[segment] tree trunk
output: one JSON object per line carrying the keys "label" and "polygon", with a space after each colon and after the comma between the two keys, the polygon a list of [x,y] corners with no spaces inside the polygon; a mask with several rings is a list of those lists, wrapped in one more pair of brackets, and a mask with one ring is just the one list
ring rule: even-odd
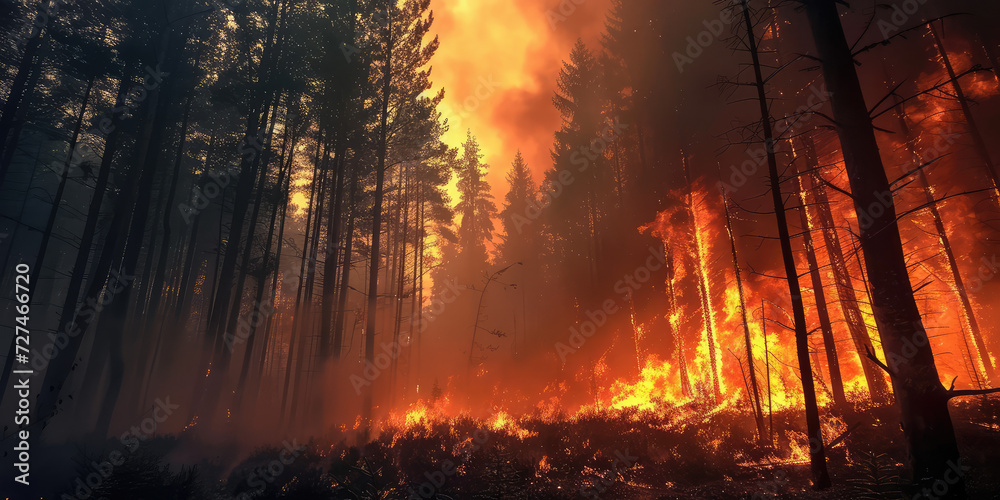
{"label": "tree trunk", "polygon": [[[141,251],[150,208],[151,196],[157,166],[167,123],[163,118],[172,100],[170,91],[175,85],[171,81],[166,84],[167,88],[159,87],[149,92],[147,113],[143,116],[143,126],[136,144],[136,168],[141,168],[137,182],[127,184],[134,187],[134,202],[129,204],[131,219],[120,252],[119,271],[123,277],[134,277]],[[123,345],[131,296],[135,286],[125,286],[102,313],[98,333],[95,337],[95,350],[99,344],[98,340],[104,339],[104,345],[108,348],[109,365],[109,382],[108,391],[102,401],[95,431],[98,436],[106,437],[124,380],[125,367]],[[173,60],[177,55],[170,50],[171,46],[183,45],[184,39],[166,32],[162,36],[159,58],[168,68],[173,65],[164,60],[169,53]]]}
{"label": "tree trunk", "polygon": [[303,309],[301,314],[302,322],[298,322],[299,326],[300,336],[298,356],[299,360],[296,369],[289,417],[294,423],[299,405],[302,401],[304,386],[309,381],[305,377],[305,373],[309,370],[313,357],[312,340],[308,343],[310,347],[308,357],[306,351],[307,339],[314,330],[313,297],[317,273],[319,244],[325,204],[333,183],[328,179],[329,163],[328,152],[325,152],[321,170],[323,174],[320,181],[319,198],[313,227],[303,301],[302,305]]}
{"label": "tree trunk", "polygon": [[754,364],[752,344],[746,310],[745,298],[742,281],[741,272],[729,208],[727,195],[723,190],[722,195],[724,206],[726,229],[730,245],[733,261],[734,271],[739,299],[739,308],[743,326],[745,346],[748,364],[749,389],[753,392],[748,396],[753,406],[758,434],[758,442],[763,443],[763,419],[759,390]]}
{"label": "tree trunk", "polygon": [[[26,45],[10,88],[10,91],[0,114],[0,158],[7,160],[0,163],[0,185],[4,182],[6,176],[16,143],[11,133],[15,125],[15,119],[24,103],[23,98],[27,91],[29,77],[41,62],[35,60],[42,43],[46,39],[47,33],[43,34],[40,28],[39,31],[32,34]],[[39,4],[40,15],[45,15],[52,0],[46,0]]]}
{"label": "tree trunk", "polygon": [[[273,307],[277,307],[276,301],[279,287],[278,278],[280,269],[286,220],[290,189],[291,178],[293,173],[292,169],[294,164],[295,148],[298,140],[298,136],[293,136],[286,163],[286,174],[284,184],[279,186],[282,190],[282,196],[280,206],[281,212],[277,240],[277,249],[275,253],[275,269],[272,277],[269,304]],[[280,313],[270,315],[266,318],[263,330],[263,337],[261,352],[259,356],[258,367],[253,380],[253,390],[255,401],[260,392],[262,379],[267,362],[268,348],[274,335],[272,325],[277,323],[276,317]]]}
{"label": "tree trunk", "polygon": [[682,331],[675,322],[676,306],[676,296],[674,290],[674,278],[675,274],[674,259],[674,251],[665,245],[666,269],[666,287],[668,319],[668,323],[674,340],[674,344],[678,365],[682,395],[687,398],[693,397],[687,365],[685,350],[685,344]]}
{"label": "tree trunk", "polygon": [[815,226],[808,209],[809,201],[807,194],[807,189],[802,178],[802,174],[793,160],[793,174],[796,180],[797,194],[800,204],[799,210],[803,241],[816,304],[817,316],[820,324],[830,377],[834,402],[834,406],[841,409],[845,408],[846,400],[842,376],[840,368],[836,344],[826,302],[824,286],[816,254],[812,231]]}
{"label": "tree trunk", "polygon": [[[92,76],[87,82],[86,89],[82,99],[81,104],[70,140],[67,156],[62,165],[62,170],[59,183],[52,199],[52,206],[47,219],[45,228],[42,234],[42,240],[37,253],[36,262],[30,279],[30,283],[38,283],[44,264],[44,260],[54,227],[70,172],[74,164],[74,157],[90,97],[96,78]],[[32,296],[36,289],[32,288]]]}
{"label": "tree trunk", "polygon": [[804,311],[804,307],[789,234],[774,146],[772,122],[768,107],[768,101],[757,48],[757,39],[755,34],[747,0],[742,0],[743,13],[749,52],[752,57],[757,94],[761,117],[761,128],[764,136],[772,201],[775,213],[784,268],[791,298],[795,331],[797,357],[802,384],[807,426],[810,448],[810,458],[813,488],[824,489],[829,487],[831,483],[825,460],[825,452],[814,386],[812,369],[809,357],[808,332]]}
{"label": "tree trunk", "polygon": [[[174,159],[170,183],[164,204],[165,208],[161,218],[162,228],[159,257],[149,288],[150,295],[146,310],[146,316],[140,331],[144,332],[148,341],[138,349],[137,361],[132,372],[136,374],[135,391],[137,395],[141,392],[147,368],[153,363],[160,350],[163,339],[162,317],[159,313],[161,299],[165,292],[164,287],[168,257],[170,255],[172,227],[171,223],[171,215],[181,171],[192,102],[194,95],[193,87],[189,92],[185,103],[178,144]],[[141,396],[135,399],[139,404],[143,404]],[[154,253],[151,248],[148,253]]]}
{"label": "tree trunk", "polygon": [[882,372],[865,357],[867,352],[876,352],[858,302],[854,284],[848,269],[825,187],[818,171],[819,164],[812,136],[807,133],[802,140],[804,153],[807,163],[807,170],[813,173],[810,176],[816,211],[822,231],[824,242],[831,264],[837,288],[838,296],[853,343],[865,376],[871,400],[877,404],[887,403],[890,397],[889,389]]}
{"label": "tree trunk", "polygon": [[[841,25],[836,3],[832,0],[805,0],[805,7],[830,95],[856,211],[862,216],[873,207],[884,207],[884,214],[861,226],[861,245],[871,286],[873,310],[877,318],[884,351],[888,360],[894,390],[901,412],[901,421],[913,472],[913,482],[922,487],[929,487],[957,465],[960,458],[952,422],[948,410],[948,394],[940,381],[932,351],[912,291],[898,228],[892,194],[881,159],[872,123],[857,74],[853,57]],[[947,493],[948,498],[963,498],[965,494],[964,480],[960,475]]]}
{"label": "tree trunk", "polygon": [[[388,114],[389,101],[391,93],[392,51],[392,28],[391,22],[387,24],[385,44],[386,48],[381,91],[379,138],[377,147],[376,184],[373,196],[370,262],[367,303],[367,312],[365,328],[365,362],[370,365],[374,363],[374,352],[375,346],[374,337],[377,312],[378,290],[378,279],[384,181],[387,154]],[[372,422],[373,398],[373,385],[369,384],[364,390],[362,412],[362,443],[369,439]]]}
{"label": "tree trunk", "polygon": [[352,268],[352,254],[355,224],[357,213],[356,205],[358,177],[357,170],[357,161],[353,160],[354,164],[350,170],[351,179],[349,191],[349,203],[350,209],[348,214],[347,225],[345,232],[345,247],[342,255],[341,276],[339,285],[337,313],[335,319],[333,343],[333,359],[340,360],[342,354],[344,325],[346,315],[347,297],[350,281],[350,275]]}
{"label": "tree trunk", "polygon": [[[994,197],[1000,197],[1000,178],[985,141],[971,110],[968,100],[953,67],[949,56],[937,31],[932,22],[928,22],[927,26],[935,41],[936,47],[949,76],[956,98],[959,103],[968,128],[968,133],[972,138],[977,152],[992,183]],[[988,365],[988,366],[992,373],[992,365]]]}
{"label": "tree trunk", "polygon": [[[239,375],[233,393],[233,409],[239,409],[248,389],[246,383],[254,355],[258,326],[262,319],[261,316],[265,316],[264,321],[272,314],[274,307],[273,300],[265,304],[263,300],[266,287],[265,282],[271,266],[270,258],[274,237],[274,228],[279,210],[279,203],[275,203],[271,212],[269,222],[266,226],[269,230],[263,253],[261,266],[255,280],[255,289],[253,307],[248,321],[249,325],[245,338],[240,335],[239,326],[234,334],[240,339],[245,339],[245,347]],[[291,164],[286,168],[286,156],[289,139],[289,131],[290,125],[286,119],[284,126],[284,135],[281,154],[279,160],[279,171],[276,185],[283,193],[287,169],[290,170]],[[263,184],[258,188],[263,191],[267,185]],[[276,279],[278,273],[276,267],[273,272]],[[279,233],[279,247],[281,242]],[[276,286],[275,280],[272,286]]]}
{"label": "tree trunk", "polygon": [[347,148],[342,133],[343,127],[338,127],[337,147],[335,149],[335,169],[334,198],[328,210],[327,233],[327,240],[324,264],[324,279],[322,287],[320,337],[320,358],[323,364],[330,358],[332,351],[334,312],[334,305],[336,298],[337,285],[336,281],[342,212],[344,184],[344,179],[346,164],[344,157]]}
{"label": "tree trunk", "polygon": [[[41,62],[51,50],[50,43],[42,47],[43,51],[35,56],[40,60],[36,63],[31,64],[24,91],[16,110],[12,111],[13,115],[6,131],[0,130],[0,187],[4,183],[10,166],[16,153],[21,131],[25,123],[27,114],[30,110],[29,102],[34,92],[38,90],[38,82],[42,74],[43,66]],[[8,95],[8,101],[4,104],[12,104],[12,93]]]}
{"label": "tree trunk", "polygon": [[[938,238],[952,276],[954,290],[962,307],[963,315],[969,328],[969,333],[975,345],[975,352],[969,344],[963,328],[962,336],[968,357],[971,378],[982,388],[977,359],[981,361],[988,377],[992,379],[995,374],[990,356],[984,343],[978,321],[965,285],[945,226],[924,168],[918,168],[915,174],[923,191],[926,207],[933,221]],[[914,137],[906,119],[906,115],[898,98],[895,109],[906,144],[907,151],[918,167],[934,159],[926,160],[916,151]]]}
{"label": "tree trunk", "polygon": [[302,318],[305,314],[306,308],[303,304],[303,297],[308,281],[303,279],[307,269],[309,245],[312,226],[320,223],[314,220],[314,203],[317,196],[322,196],[320,181],[319,181],[321,154],[323,150],[323,136],[324,130],[320,129],[317,140],[307,217],[307,222],[303,238],[303,246],[297,285],[296,297],[294,305],[293,321],[291,329],[287,362],[280,409],[283,416],[289,396],[289,392],[292,376],[292,361],[295,353],[294,351]]}
{"label": "tree trunk", "polygon": [[705,268],[701,253],[702,239],[694,204],[693,186],[690,178],[688,160],[682,151],[682,159],[687,189],[686,209],[690,219],[693,232],[693,237],[690,247],[690,253],[696,267],[694,275],[697,280],[702,311],[703,322],[706,333],[710,360],[711,380],[715,404],[719,404],[723,401],[718,374],[716,342],[714,328],[714,320],[712,316],[711,299],[709,295],[707,270]]}

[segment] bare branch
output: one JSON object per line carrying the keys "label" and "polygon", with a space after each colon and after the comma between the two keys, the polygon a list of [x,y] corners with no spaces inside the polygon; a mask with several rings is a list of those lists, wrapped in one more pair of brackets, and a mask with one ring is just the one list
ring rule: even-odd
{"label": "bare branch", "polygon": [[870,349],[868,346],[865,346],[866,356],[870,360],[882,369],[891,377],[893,375],[887,365],[880,361]]}

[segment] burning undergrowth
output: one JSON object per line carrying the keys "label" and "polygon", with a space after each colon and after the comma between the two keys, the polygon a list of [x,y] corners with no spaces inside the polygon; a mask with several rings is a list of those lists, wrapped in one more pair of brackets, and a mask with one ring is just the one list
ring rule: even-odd
{"label": "burning undergrowth", "polygon": [[[319,498],[407,499],[414,498],[817,498],[808,481],[808,445],[798,410],[780,410],[773,415],[773,444],[756,440],[753,416],[727,406],[708,405],[692,401],[663,414],[637,408],[593,410],[568,418],[512,417],[502,413],[484,420],[469,417],[435,418],[432,411],[386,427],[371,441],[359,447],[335,436],[299,443],[292,440],[258,449],[227,467],[214,456],[178,464],[179,451],[200,438],[192,430],[175,437],[151,439],[121,467],[116,467],[97,492],[110,499],[132,497],[154,491],[182,491],[192,499]],[[906,450],[894,431],[898,428],[892,407],[851,408],[842,415],[823,418],[831,472],[843,480],[821,498],[899,498]],[[997,467],[984,450],[1000,444],[996,401],[983,400],[957,405],[953,410],[965,423],[958,429],[968,443],[978,443],[967,452],[968,462],[981,482],[969,484],[973,493],[992,487],[991,470]],[[677,425],[679,413],[685,413],[684,425]]]}

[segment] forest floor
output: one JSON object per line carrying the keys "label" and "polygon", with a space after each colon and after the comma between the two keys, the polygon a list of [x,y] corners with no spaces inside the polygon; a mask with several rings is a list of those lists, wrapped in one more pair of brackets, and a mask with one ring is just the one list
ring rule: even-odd
{"label": "forest floor", "polygon": [[[801,410],[774,413],[775,448],[757,445],[753,417],[733,410],[678,408],[684,419],[632,412],[591,415],[574,419],[534,418],[485,423],[468,418],[434,422],[422,421],[403,430],[384,431],[377,439],[360,448],[333,437],[302,443],[285,441],[234,460],[219,448],[209,448],[196,432],[149,439],[124,454],[124,463],[110,468],[97,484],[80,491],[77,479],[87,479],[120,443],[109,440],[105,450],[68,446],[54,452],[78,465],[62,478],[47,478],[46,486],[56,490],[39,492],[43,498],[116,499],[389,499],[431,498],[450,499],[550,499],[571,498],[642,499],[819,498],[824,499],[915,498],[903,492],[906,454],[894,406],[850,410],[824,420],[825,433],[830,441],[848,431],[827,453],[833,487],[822,492],[811,490]],[[967,473],[969,498],[1000,498],[1000,424],[996,399],[953,403],[952,412]]]}

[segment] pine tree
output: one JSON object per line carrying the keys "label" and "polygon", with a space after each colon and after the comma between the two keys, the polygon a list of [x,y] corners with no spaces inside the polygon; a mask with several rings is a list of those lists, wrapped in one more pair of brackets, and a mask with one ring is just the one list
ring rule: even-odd
{"label": "pine tree", "polygon": [[505,204],[500,213],[501,224],[503,225],[504,233],[500,254],[504,262],[525,261],[532,251],[536,231],[534,227],[533,210],[537,210],[537,190],[530,171],[520,151],[518,150],[507,176],[509,190],[505,197]]}
{"label": "pine tree", "polygon": [[488,167],[483,163],[479,143],[469,130],[466,141],[463,145],[464,153],[457,167],[459,200],[455,208],[461,219],[458,230],[459,256],[459,275],[461,281],[466,281],[476,269],[482,268],[489,259],[486,243],[491,243],[494,229],[493,219],[498,215],[489,184],[484,178]]}

